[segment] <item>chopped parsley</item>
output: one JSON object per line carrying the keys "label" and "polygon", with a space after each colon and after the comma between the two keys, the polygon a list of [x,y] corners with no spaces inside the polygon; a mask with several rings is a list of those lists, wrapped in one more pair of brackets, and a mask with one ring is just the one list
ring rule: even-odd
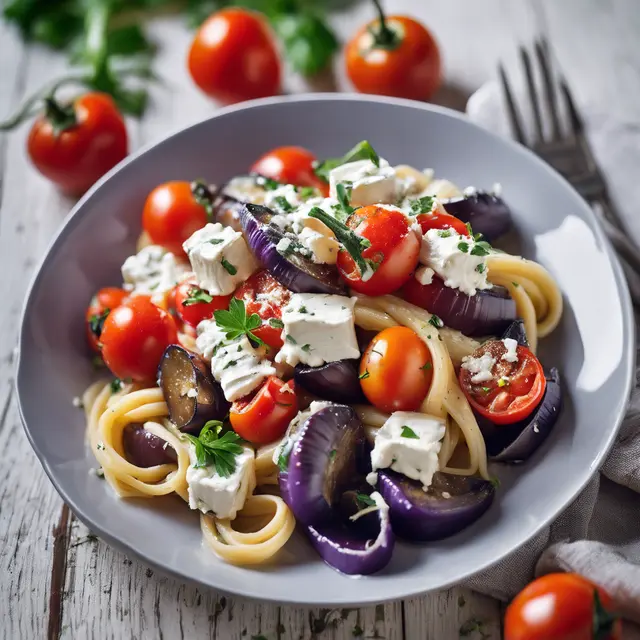
{"label": "chopped parsley", "polygon": [[350,205],[350,201],[352,190],[352,183],[338,183],[336,187],[336,193],[339,204],[333,206],[333,208],[339,221],[344,223],[354,211],[356,209]]}
{"label": "chopped parsley", "polygon": [[469,244],[466,242],[459,242],[457,246],[458,250],[462,252],[463,253],[467,253],[469,250]]}
{"label": "chopped parsley", "polygon": [[363,509],[369,507],[376,506],[375,500],[367,494],[363,493],[357,493],[355,499],[357,504],[360,509]]}
{"label": "chopped parsley", "polygon": [[297,342],[290,334],[286,334],[285,339],[285,340],[291,344],[296,345],[297,345]]}
{"label": "chopped parsley", "polygon": [[494,488],[499,488],[501,483],[500,482],[499,478],[495,476],[494,475],[491,479],[490,477],[490,481]]}
{"label": "chopped parsley", "polygon": [[466,228],[470,237],[474,237],[474,235],[471,224],[470,222],[466,222],[465,225]]}
{"label": "chopped parsley", "polygon": [[438,236],[442,238],[447,238],[451,236],[451,230],[449,229],[438,230]]}
{"label": "chopped parsley", "polygon": [[484,273],[486,269],[486,265],[482,263],[480,264],[478,264],[475,269],[476,271],[477,272],[481,274]]}
{"label": "chopped parsley", "polygon": [[376,167],[380,167],[380,158],[369,142],[364,140],[357,144],[344,155],[340,158],[330,158],[318,163],[314,167],[315,174],[326,182],[329,182],[329,175],[330,171],[341,165],[360,160],[370,159]]}
{"label": "chopped parsley", "polygon": [[491,390],[491,388],[489,387],[483,387],[481,388],[484,393],[489,393]]}
{"label": "chopped parsley", "polygon": [[225,370],[232,367],[237,365],[237,360],[230,360],[223,368],[223,370]]}
{"label": "chopped parsley", "polygon": [[301,348],[303,352],[310,353],[312,349],[312,348],[310,344],[306,344],[301,347]]}
{"label": "chopped parsley", "polygon": [[419,439],[419,437],[413,429],[406,425],[404,425],[401,429],[401,437],[412,439]]}
{"label": "chopped parsley", "polygon": [[329,454],[330,461],[331,459],[332,461],[335,457],[337,453],[337,451],[336,449],[332,449]]}
{"label": "chopped parsley", "polygon": [[220,436],[223,426],[220,421],[212,420],[207,422],[198,436],[184,434],[195,447],[195,451],[197,462],[193,466],[197,468],[212,466],[220,477],[229,477],[236,469],[235,457],[243,452],[242,439],[234,431],[229,431]]}
{"label": "chopped parsley", "polygon": [[124,381],[118,378],[115,378],[111,381],[110,386],[111,392],[114,394],[122,390],[122,389],[124,385]]}
{"label": "chopped parsley", "polygon": [[259,315],[254,313],[247,317],[244,301],[235,298],[231,298],[228,310],[218,310],[214,312],[214,318],[216,323],[225,333],[227,339],[232,340],[244,335],[259,346],[264,346],[264,342],[254,334],[252,332],[261,326],[262,321]]}
{"label": "chopped parsley", "polygon": [[421,370],[426,371],[428,371],[432,369],[432,363],[430,362],[426,362],[421,368]]}
{"label": "chopped parsley", "polygon": [[517,287],[521,286],[516,282],[512,282],[512,285],[517,288]]}
{"label": "chopped parsley", "polygon": [[205,183],[201,180],[196,180],[191,183],[190,187],[193,198],[197,204],[203,207],[209,220],[214,219],[214,195]]}
{"label": "chopped parsley", "polygon": [[223,257],[222,259],[221,257],[221,263],[224,269],[232,276],[237,274],[237,268]]}
{"label": "chopped parsley", "polygon": [[299,308],[298,312],[302,314],[308,313],[308,312],[307,308],[303,305]]}
{"label": "chopped parsley", "polygon": [[437,315],[433,314],[432,315],[428,322],[430,324],[436,328],[442,328],[444,325],[443,321],[437,316]]}
{"label": "chopped parsley", "polygon": [[94,314],[90,316],[89,321],[89,327],[93,335],[94,335],[98,338],[101,336],[105,321],[108,316],[110,312],[110,308],[106,308],[99,314]]}
{"label": "chopped parsley", "polygon": [[283,321],[277,318],[270,318],[268,321],[269,325],[273,328],[277,328],[282,329],[284,328],[284,324]]}
{"label": "chopped parsley", "polygon": [[208,303],[212,302],[213,298],[209,293],[202,289],[194,286],[188,292],[188,297],[182,302],[183,306],[189,306],[194,305],[200,303]]}
{"label": "chopped parsley", "polygon": [[365,371],[357,377],[361,380],[362,380],[366,379],[370,377],[370,374],[368,370],[365,370]]}
{"label": "chopped parsley", "polygon": [[243,349],[242,345],[240,344],[239,343],[237,350],[237,352],[241,352]]}
{"label": "chopped parsley", "polygon": [[282,185],[274,179],[267,177],[263,176],[259,176],[256,181],[258,185],[263,187],[266,191],[272,191],[277,189]]}
{"label": "chopped parsley", "polygon": [[215,238],[208,241],[207,242],[213,245],[216,245],[221,244],[226,240],[218,238]]}
{"label": "chopped parsley", "polygon": [[105,450],[105,447],[103,443],[102,442],[98,442],[96,446],[97,450]]}
{"label": "chopped parsley", "polygon": [[428,213],[432,211],[435,200],[434,196],[424,196],[417,199],[411,201],[410,206],[410,211],[409,215],[413,216],[425,213]]}
{"label": "chopped parsley", "polygon": [[276,205],[283,211],[287,213],[291,212],[295,209],[284,196],[276,196],[273,201]]}
{"label": "chopped parsley", "polygon": [[476,242],[472,249],[471,248],[470,254],[476,256],[485,256],[489,255],[491,249],[491,245],[485,241]]}
{"label": "chopped parsley", "polygon": [[314,196],[316,192],[315,188],[307,186],[308,187],[302,187],[298,189],[298,194],[300,198],[305,200],[310,198]]}

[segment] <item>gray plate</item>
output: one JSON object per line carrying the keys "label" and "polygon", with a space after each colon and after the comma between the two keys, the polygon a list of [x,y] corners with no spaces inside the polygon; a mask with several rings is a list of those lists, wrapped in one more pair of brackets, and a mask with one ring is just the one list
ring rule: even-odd
{"label": "gray plate", "polygon": [[[559,176],[529,152],[478,127],[454,112],[414,102],[345,95],[309,95],[262,100],[220,111],[212,118],[183,130],[131,156],[97,184],[74,209],[47,252],[28,294],[22,321],[17,388],[25,430],[48,476],[78,517],[101,537],[164,571],[235,594],[297,604],[360,605],[409,596],[454,584],[488,567],[522,545],[572,501],[595,472],[614,439],[630,393],[633,362],[632,310],[620,267],[586,203]],[[423,546],[397,545],[392,563],[381,574],[358,580],[350,579],[325,566],[298,531],[273,564],[256,569],[239,568],[223,563],[202,546],[197,516],[177,498],[118,500],[103,481],[88,475],[95,461],[85,447],[83,414],[71,404],[94,376],[85,351],[83,313],[96,288],[120,283],[119,266],[134,251],[145,196],[161,181],[203,177],[215,182],[245,171],[262,151],[284,144],[298,144],[312,149],[319,157],[338,155],[360,139],[367,139],[391,162],[430,168],[459,184],[488,187],[498,180],[514,212],[523,254],[544,264],[558,280],[566,302],[566,311],[557,332],[541,343],[542,362],[560,369],[568,395],[566,406],[552,436],[528,463],[519,467],[495,466],[502,485],[491,511],[471,528],[447,540]]]}

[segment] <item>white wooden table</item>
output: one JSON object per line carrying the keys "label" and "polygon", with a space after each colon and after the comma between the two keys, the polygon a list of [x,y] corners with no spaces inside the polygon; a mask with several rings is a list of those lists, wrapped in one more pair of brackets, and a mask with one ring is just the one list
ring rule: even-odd
{"label": "white wooden table", "polygon": [[[10,136],[0,136],[0,450],[4,452],[0,469],[0,636],[9,640],[39,638],[191,638],[293,640],[311,639],[384,638],[392,640],[500,639],[501,604],[486,597],[458,588],[400,602],[359,609],[309,609],[254,602],[198,589],[162,575],[104,544],[79,523],[54,491],[29,446],[21,426],[13,388],[15,341],[25,288],[53,233],[74,203],[62,197],[30,167],[25,155],[26,126]],[[634,0],[386,0],[390,10],[418,15],[434,30],[442,47],[448,87],[439,98],[447,105],[462,109],[469,94],[494,76],[498,59],[515,60],[518,44],[529,42],[535,34],[546,33],[581,106],[589,106],[588,125],[606,172],[618,153],[625,153],[636,174],[640,168],[640,5]],[[196,91],[186,73],[184,59],[190,35],[178,20],[162,19],[151,26],[161,48],[155,64],[167,85],[153,87],[153,106],[143,121],[128,123],[133,149],[212,113],[215,107]],[[0,118],[12,111],[24,96],[64,70],[64,60],[38,48],[27,48],[13,31],[0,24]],[[373,13],[364,1],[333,17],[334,25],[344,38]],[[628,134],[626,149],[608,148],[603,142],[612,127],[623,127]],[[288,79],[288,90],[328,89],[326,77],[313,88],[296,79]],[[617,194],[633,186],[615,171],[607,175]],[[339,60],[335,63],[338,87],[347,88]],[[469,631],[474,620],[482,621],[481,631]],[[640,215],[632,226],[640,232]]]}

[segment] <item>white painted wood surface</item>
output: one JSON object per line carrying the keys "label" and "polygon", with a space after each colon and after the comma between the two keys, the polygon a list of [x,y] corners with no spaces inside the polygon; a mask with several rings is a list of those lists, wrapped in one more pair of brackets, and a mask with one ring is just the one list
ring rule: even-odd
{"label": "white painted wood surface", "polygon": [[[500,603],[460,588],[393,603],[359,609],[328,610],[285,607],[223,596],[161,576],[95,538],[69,512],[51,486],[29,446],[22,429],[12,388],[14,371],[13,354],[22,299],[33,269],[58,225],[73,203],[62,197],[29,166],[24,150],[27,126],[12,135],[0,137],[0,301],[0,448],[4,453],[0,483],[0,637],[10,639],[53,638],[191,638],[293,640],[341,640],[354,637],[417,640],[500,639]],[[636,175],[640,164],[640,9],[636,0],[386,0],[390,10],[418,15],[434,30],[443,49],[447,85],[438,96],[441,103],[462,109],[469,94],[494,76],[497,60],[515,61],[518,45],[543,32],[549,37],[581,107],[585,108],[590,132],[599,157],[622,206],[639,206],[640,197],[626,203],[623,193],[633,186],[626,177],[610,170],[623,159]],[[142,122],[129,121],[132,148],[160,139],[167,133],[210,114],[216,108],[195,90],[184,70],[185,53],[190,35],[177,20],[160,19],[151,26],[160,49],[155,66],[167,82],[152,88],[153,104]],[[38,48],[26,48],[13,31],[0,23],[0,118],[12,111],[24,96],[63,70],[64,61]],[[333,16],[334,24],[344,39],[372,14],[368,5],[362,1]],[[286,84],[289,91],[333,88],[326,76],[312,85],[291,77]],[[618,149],[605,144],[608,131],[623,128],[627,143]],[[339,58],[335,75],[338,88],[348,89]],[[631,228],[640,236],[640,216],[636,216]],[[482,621],[481,631],[472,631],[474,621]]]}

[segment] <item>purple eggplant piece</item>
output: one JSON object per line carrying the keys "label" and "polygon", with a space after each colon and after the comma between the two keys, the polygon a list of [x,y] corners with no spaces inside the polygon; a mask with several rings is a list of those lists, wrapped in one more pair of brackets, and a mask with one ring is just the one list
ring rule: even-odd
{"label": "purple eggplant piece", "polygon": [[382,503],[375,513],[377,520],[377,530],[371,538],[366,535],[352,523],[348,525],[342,522],[334,515],[325,521],[314,526],[307,526],[307,532],[313,546],[328,565],[341,572],[348,575],[369,575],[383,569],[389,562],[392,556],[395,540],[389,516],[389,508]]}
{"label": "purple eggplant piece", "polygon": [[171,420],[183,432],[197,433],[208,420],[223,420],[228,412],[230,405],[226,400],[220,386],[211,376],[204,361],[198,356],[188,351],[179,345],[174,344],[167,347],[161,359],[158,369],[158,383],[168,406]]}
{"label": "purple eggplant piece", "polygon": [[547,382],[545,392],[541,401],[535,410],[526,419],[510,425],[496,425],[482,416],[476,414],[479,426],[483,434],[490,459],[497,462],[521,463],[528,459],[546,439],[558,419],[562,406],[562,390],[558,370],[553,367],[546,377]]}
{"label": "purple eggplant piece", "polygon": [[515,340],[520,346],[529,347],[529,345],[523,320],[519,318],[512,322],[502,335],[502,340],[510,338]]}
{"label": "purple eggplant piece", "polygon": [[296,439],[288,461],[287,494],[289,498],[287,502],[298,521],[306,525],[315,525],[329,520],[335,515],[332,507],[338,503],[343,492],[352,486],[360,476],[358,469],[360,454],[365,445],[365,436],[363,427],[355,411],[346,405],[332,405],[310,416],[302,425],[296,435]]}
{"label": "purple eggplant piece", "polygon": [[269,208],[259,205],[247,204],[241,210],[240,219],[247,242],[256,259],[286,288],[297,293],[322,293],[344,295],[346,290],[335,265],[317,264],[294,251],[289,253],[286,257],[279,252],[276,247],[285,236],[281,229],[269,222],[274,214]]}
{"label": "purple eggplant piece", "polygon": [[296,366],[294,374],[295,383],[314,395],[336,403],[355,404],[365,402],[358,375],[358,360],[344,360],[328,363],[319,367],[310,367],[300,364]]}
{"label": "purple eggplant piece", "polygon": [[512,226],[512,218],[511,211],[502,198],[486,192],[478,192],[472,195],[456,198],[443,202],[444,207],[448,213],[471,225],[475,233],[481,233],[486,240],[491,242],[508,232]]}
{"label": "purple eggplant piece", "polygon": [[177,458],[175,450],[162,439],[146,430],[145,430],[141,424],[129,424],[124,428],[123,435],[123,446],[126,459],[131,463],[139,467],[146,468],[164,464],[176,462]]}
{"label": "purple eggplant piece", "polygon": [[443,539],[462,531],[485,513],[493,501],[495,489],[492,483],[475,477],[453,475],[436,472],[433,477],[432,484],[425,493],[419,483],[393,471],[379,471],[378,476],[378,484],[380,492],[389,506],[392,528],[399,537],[413,541],[430,541]]}

